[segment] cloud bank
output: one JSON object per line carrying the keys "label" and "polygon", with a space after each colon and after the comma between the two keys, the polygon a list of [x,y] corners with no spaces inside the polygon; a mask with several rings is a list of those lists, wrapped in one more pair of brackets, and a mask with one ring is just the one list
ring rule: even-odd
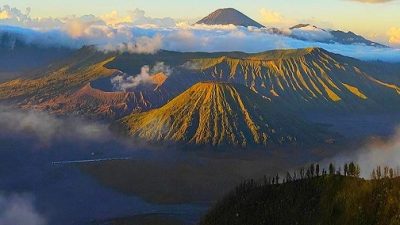
{"label": "cloud bank", "polygon": [[[287,49],[313,47],[321,47],[332,52],[366,60],[400,61],[400,51],[396,49],[377,48],[358,44],[351,45],[327,44],[316,42],[330,38],[330,34],[320,29],[297,29],[293,31],[287,30],[283,32],[291,32],[305,40],[299,40],[284,36],[271,33],[266,28],[238,27],[232,25],[222,26],[191,25],[186,23],[176,23],[172,18],[155,18],[147,17],[143,11],[139,10],[131,11],[124,15],[119,15],[116,11],[99,17],[91,15],[76,17],[76,16],[60,19],[49,18],[45,19],[31,19],[28,8],[25,13],[5,5],[0,11],[0,24],[7,24],[7,26],[0,26],[0,42],[6,34],[10,37],[7,44],[12,48],[17,39],[27,43],[50,46],[60,46],[78,48],[87,45],[94,45],[103,50],[151,54],[161,49],[190,52],[200,51],[205,52],[233,51],[256,52],[285,48]],[[282,20],[280,15],[264,10],[265,17],[277,20]],[[398,40],[397,29],[390,30],[391,43],[396,44]]]}

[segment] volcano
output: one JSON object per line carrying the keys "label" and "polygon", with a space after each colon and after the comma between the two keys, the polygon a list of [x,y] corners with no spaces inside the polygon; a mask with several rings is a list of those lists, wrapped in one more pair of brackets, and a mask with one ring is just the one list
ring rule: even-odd
{"label": "volcano", "polygon": [[244,86],[237,84],[214,82],[199,82],[160,108],[141,113],[132,114],[118,121],[112,128],[117,128],[124,133],[150,142],[163,143],[167,142],[214,146],[235,146],[239,147],[258,146],[278,146],[290,144],[303,145],[324,141],[327,137],[327,133],[322,131],[318,126],[304,122],[294,116],[277,109],[273,103]]}
{"label": "volcano", "polygon": [[238,26],[251,27],[249,26],[260,28],[264,27],[264,26],[250,18],[244,14],[237,10],[232,8],[225,8],[223,9],[218,9],[196,23],[196,24],[217,25],[227,25],[232,24]]}

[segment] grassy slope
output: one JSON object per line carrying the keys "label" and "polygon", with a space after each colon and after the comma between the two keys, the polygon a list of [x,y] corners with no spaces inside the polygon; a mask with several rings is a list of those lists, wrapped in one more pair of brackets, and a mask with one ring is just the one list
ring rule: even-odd
{"label": "grassy slope", "polygon": [[320,224],[327,225],[343,225],[347,224],[356,225],[369,225],[376,224],[389,225],[400,224],[400,179],[388,179],[368,181],[356,178],[339,176],[325,176],[306,180],[297,181],[279,185],[270,185],[258,187],[251,187],[247,190],[243,189],[233,192],[217,204],[204,218],[200,224],[203,225],[243,225],[272,224],[281,225],[285,224],[314,225]]}

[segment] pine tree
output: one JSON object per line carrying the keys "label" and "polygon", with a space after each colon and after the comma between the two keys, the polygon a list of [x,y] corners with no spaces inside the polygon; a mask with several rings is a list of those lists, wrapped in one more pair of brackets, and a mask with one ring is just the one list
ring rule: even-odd
{"label": "pine tree", "polygon": [[311,163],[310,168],[311,177],[314,177],[315,171],[315,167],[313,163],[312,165]]}
{"label": "pine tree", "polygon": [[382,176],[381,167],[379,166],[378,165],[376,171],[377,179],[381,179]]}
{"label": "pine tree", "polygon": [[331,162],[329,165],[329,175],[331,175],[335,174],[335,168],[333,164]]}
{"label": "pine tree", "polygon": [[376,180],[377,178],[377,177],[375,169],[374,168],[371,174],[371,179]]}
{"label": "pine tree", "polygon": [[356,163],[355,172],[355,176],[359,178],[361,174],[361,170],[359,165],[357,164]]}
{"label": "pine tree", "polygon": [[352,161],[348,166],[348,175],[351,176],[355,176],[356,174],[356,168],[354,163]]}
{"label": "pine tree", "polygon": [[286,180],[287,182],[291,182],[292,181],[292,177],[290,173],[288,171],[286,175]]}

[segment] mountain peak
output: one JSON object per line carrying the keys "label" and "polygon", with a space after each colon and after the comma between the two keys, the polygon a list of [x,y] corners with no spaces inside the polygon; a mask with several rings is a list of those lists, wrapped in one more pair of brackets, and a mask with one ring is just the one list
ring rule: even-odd
{"label": "mountain peak", "polygon": [[260,28],[264,27],[264,26],[250,18],[241,12],[233,8],[222,8],[213,12],[207,16],[196,23],[196,24],[217,25],[228,25],[232,24],[238,26],[242,26],[247,27],[251,26]]}

